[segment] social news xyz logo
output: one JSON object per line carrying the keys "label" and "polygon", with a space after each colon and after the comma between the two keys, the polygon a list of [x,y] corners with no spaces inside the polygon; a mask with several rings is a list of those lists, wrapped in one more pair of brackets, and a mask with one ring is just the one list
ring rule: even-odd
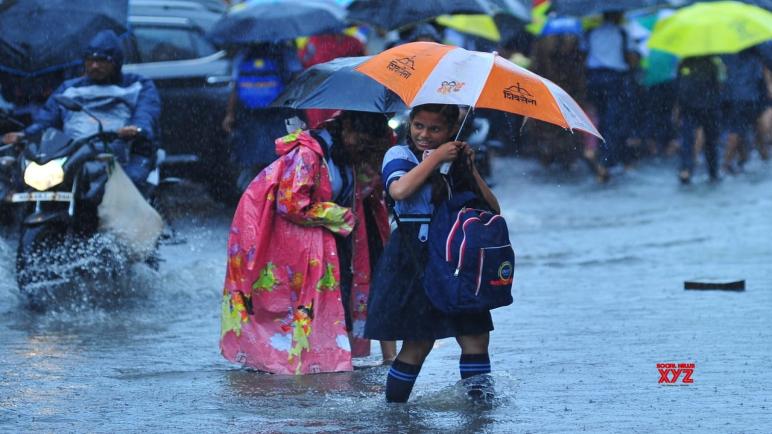
{"label": "social news xyz logo", "polygon": [[695,366],[695,363],[657,363],[657,369],[660,375],[658,383],[661,384],[677,384],[679,379],[685,384],[690,384],[694,382],[692,378]]}

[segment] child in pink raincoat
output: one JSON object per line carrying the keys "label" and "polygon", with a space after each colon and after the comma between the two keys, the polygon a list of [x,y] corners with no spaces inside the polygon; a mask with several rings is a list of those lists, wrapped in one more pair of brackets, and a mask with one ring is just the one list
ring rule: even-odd
{"label": "child in pink raincoat", "polygon": [[[393,134],[383,115],[357,112],[343,112],[320,129],[293,133],[276,141],[277,160],[262,171],[247,188],[235,212],[228,243],[228,262],[222,302],[221,352],[226,359],[263,371],[279,374],[303,374],[352,370],[351,356],[369,355],[369,341],[362,338],[364,327],[371,269],[389,234],[388,218],[377,168]],[[392,344],[385,347],[384,359],[394,357]]]}

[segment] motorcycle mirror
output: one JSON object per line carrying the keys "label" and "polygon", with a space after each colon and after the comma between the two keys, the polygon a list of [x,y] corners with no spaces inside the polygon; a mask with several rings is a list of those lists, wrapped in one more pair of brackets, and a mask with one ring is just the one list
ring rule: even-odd
{"label": "motorcycle mirror", "polygon": [[75,100],[71,98],[61,95],[54,95],[54,99],[58,104],[71,111],[79,112],[83,110],[83,106]]}

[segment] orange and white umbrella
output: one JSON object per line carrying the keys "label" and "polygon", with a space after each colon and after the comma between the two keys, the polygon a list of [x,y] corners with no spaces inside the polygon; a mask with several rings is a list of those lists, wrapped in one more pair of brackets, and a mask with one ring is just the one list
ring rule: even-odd
{"label": "orange and white umbrella", "polygon": [[398,46],[385,51],[364,62],[355,69],[369,76],[397,94],[410,107],[430,103],[463,105],[478,108],[488,108],[518,114],[560,126],[570,130],[579,130],[603,138],[576,101],[556,84],[493,53],[478,52],[431,42],[415,42]]}

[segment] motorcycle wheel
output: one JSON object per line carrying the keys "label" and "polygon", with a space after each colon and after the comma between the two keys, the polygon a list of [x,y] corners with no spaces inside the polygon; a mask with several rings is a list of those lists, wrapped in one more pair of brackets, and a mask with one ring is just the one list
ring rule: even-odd
{"label": "motorcycle wheel", "polygon": [[49,282],[61,281],[64,277],[55,272],[55,258],[52,258],[49,251],[51,246],[60,244],[63,236],[52,227],[48,225],[22,227],[17,251],[16,264],[16,275],[19,291],[26,300],[28,307],[33,311],[44,312],[53,298]]}

